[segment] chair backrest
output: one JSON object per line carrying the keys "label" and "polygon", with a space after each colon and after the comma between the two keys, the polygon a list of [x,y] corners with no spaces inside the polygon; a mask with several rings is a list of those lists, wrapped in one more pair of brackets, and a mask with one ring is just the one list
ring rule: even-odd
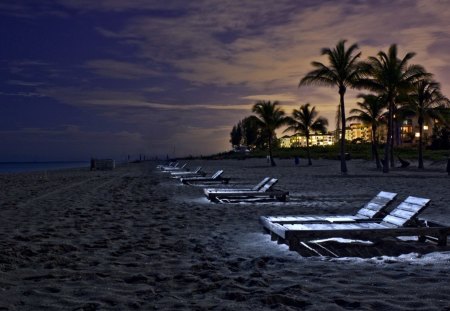
{"label": "chair backrest", "polygon": [[259,191],[260,192],[265,192],[271,189],[278,181],[278,179],[274,178],[270,179]]}
{"label": "chair backrest", "polygon": [[270,179],[270,177],[265,177],[263,180],[251,189],[253,191],[259,191]]}
{"label": "chair backrest", "polygon": [[181,167],[181,169],[185,168],[187,164],[188,163],[184,163]]}
{"label": "chair backrest", "polygon": [[212,175],[211,179],[215,179],[219,177],[224,171],[225,170],[219,170],[213,175]]}
{"label": "chair backrest", "polygon": [[396,193],[386,192],[381,190],[374,198],[367,203],[357,212],[355,216],[359,218],[380,218],[386,208],[393,200],[397,195]]}
{"label": "chair backrest", "polygon": [[383,219],[381,223],[393,227],[401,227],[406,225],[415,219],[428,205],[430,201],[429,199],[409,196],[386,216]]}
{"label": "chair backrest", "polygon": [[197,169],[192,172],[196,173],[201,172],[199,171],[203,168],[200,166],[196,168]]}

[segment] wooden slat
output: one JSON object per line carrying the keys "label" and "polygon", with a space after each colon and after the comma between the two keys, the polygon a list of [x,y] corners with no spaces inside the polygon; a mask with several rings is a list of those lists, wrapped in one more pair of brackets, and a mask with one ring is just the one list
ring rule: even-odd
{"label": "wooden slat", "polygon": [[211,179],[215,179],[219,177],[219,176],[223,174],[224,170],[218,170],[215,174],[211,176]]}
{"label": "wooden slat", "polygon": [[252,188],[251,189],[255,191],[261,190],[259,189],[264,186],[270,179],[270,177],[265,177],[262,181]]}
{"label": "wooden slat", "polygon": [[380,191],[377,196],[377,197],[384,198],[388,199],[390,201],[394,199],[397,195],[397,193],[388,192],[384,191]]}
{"label": "wooden slat", "polygon": [[362,208],[364,209],[359,210],[357,214],[358,217],[363,219],[366,218],[373,218],[378,212],[373,210]]}
{"label": "wooden slat", "polygon": [[410,211],[416,213],[425,209],[427,207],[423,205],[418,205],[405,202],[403,202],[399,204],[395,209],[399,209],[407,211]]}
{"label": "wooden slat", "polygon": [[323,217],[321,217],[317,220],[324,221],[325,221],[333,223],[351,222],[355,221],[355,216],[347,216],[343,215],[341,216]]}
{"label": "wooden slat", "polygon": [[266,217],[269,221],[276,222],[287,222],[306,221],[313,221],[318,220],[319,217],[317,216],[268,216]]}
{"label": "wooden slat", "polygon": [[271,189],[278,181],[278,179],[273,178],[262,187],[257,191],[261,192],[265,192]]}
{"label": "wooden slat", "polygon": [[408,196],[404,201],[404,202],[414,204],[423,206],[427,205],[430,201],[430,199],[425,198],[421,198],[412,196]]}
{"label": "wooden slat", "polygon": [[398,209],[394,210],[389,214],[389,215],[405,219],[410,220],[416,215],[416,213],[411,211],[402,210]]}
{"label": "wooden slat", "polygon": [[410,219],[407,219],[393,216],[389,215],[385,216],[387,217],[384,217],[382,222],[384,222],[392,224],[397,226],[400,227],[407,223]]}
{"label": "wooden slat", "polygon": [[363,206],[363,208],[370,209],[376,211],[378,211],[386,206],[388,202],[375,202],[371,201]]}

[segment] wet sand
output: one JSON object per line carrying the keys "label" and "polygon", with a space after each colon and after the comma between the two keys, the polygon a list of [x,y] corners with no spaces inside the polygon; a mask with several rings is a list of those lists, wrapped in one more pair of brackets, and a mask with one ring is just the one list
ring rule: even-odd
{"label": "wet sand", "polygon": [[283,203],[215,204],[204,198],[201,187],[183,185],[155,169],[156,163],[148,162],[120,167],[114,171],[94,172],[82,169],[26,174],[0,174],[0,220],[0,310],[353,310],[444,310],[450,306],[450,251],[449,247],[439,248],[433,244],[390,239],[374,245],[328,242],[339,257],[303,256],[271,241],[269,236],[263,234],[258,218],[262,215],[328,214],[351,214],[381,190],[396,192],[400,195],[394,205],[409,195],[431,198],[431,205],[421,216],[450,225],[450,178],[445,171],[445,163],[427,163],[427,168],[423,173],[411,166],[404,170],[396,169],[387,175],[375,170],[372,163],[356,160],[349,161],[349,176],[340,176],[338,161],[315,160],[312,167],[294,165],[294,160],[277,160],[278,167],[269,167],[264,158],[248,160],[188,161],[190,167],[201,165],[208,174],[224,168],[224,176],[232,178],[230,187],[255,184],[266,175],[280,179],[277,187],[290,192],[290,201]]}

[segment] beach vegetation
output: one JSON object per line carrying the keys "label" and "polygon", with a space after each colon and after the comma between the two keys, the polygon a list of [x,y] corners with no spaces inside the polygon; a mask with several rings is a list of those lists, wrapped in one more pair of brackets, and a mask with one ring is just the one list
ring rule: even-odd
{"label": "beach vegetation", "polygon": [[230,142],[233,147],[239,147],[241,144],[243,136],[242,129],[242,121],[239,121],[238,124],[234,125],[231,132],[230,133],[231,139],[230,137]]}
{"label": "beach vegetation", "polygon": [[394,140],[394,128],[398,126],[394,122],[394,118],[397,108],[397,99],[399,95],[412,89],[414,83],[419,80],[430,76],[422,66],[408,63],[416,54],[412,52],[408,52],[403,58],[399,58],[396,43],[389,47],[388,52],[380,51],[375,58],[372,55],[364,65],[364,78],[358,81],[359,87],[363,87],[380,95],[384,96],[387,104],[388,113],[387,122],[387,136],[384,151],[383,172],[389,172],[389,166],[393,167],[395,166],[393,153]]}
{"label": "beach vegetation", "polygon": [[304,86],[313,85],[331,87],[337,87],[339,92],[340,100],[339,104],[340,106],[341,133],[340,146],[341,173],[346,174],[347,168],[345,158],[345,145],[346,141],[345,136],[346,127],[345,106],[345,94],[348,87],[354,87],[361,77],[362,67],[359,61],[362,52],[357,52],[358,48],[357,44],[353,44],[347,49],[345,46],[346,40],[340,40],[334,48],[323,48],[321,54],[327,57],[328,65],[315,61],[310,64],[315,68],[306,74],[300,81],[299,86]]}
{"label": "beach vegetation", "polygon": [[444,96],[441,92],[439,83],[428,79],[423,79],[414,83],[412,88],[408,95],[406,103],[401,108],[407,114],[413,115],[417,117],[419,129],[418,144],[418,169],[424,169],[423,156],[423,130],[426,122],[430,124],[430,120],[435,119],[444,122],[444,118],[440,113],[441,110],[449,106],[449,99]]}
{"label": "beach vegetation", "polygon": [[252,112],[256,114],[248,118],[252,118],[253,122],[261,129],[261,135],[267,142],[267,146],[269,154],[271,166],[276,166],[273,156],[273,149],[275,143],[275,146],[277,142],[276,135],[276,130],[281,127],[287,124],[288,119],[285,114],[284,110],[282,110],[278,101],[270,102],[272,101],[258,101],[252,108]]}
{"label": "beach vegetation", "polygon": [[346,120],[351,121],[358,121],[362,123],[371,127],[371,149],[372,159],[374,159],[377,167],[377,169],[381,169],[381,163],[379,157],[378,149],[379,141],[379,137],[377,132],[378,128],[384,121],[384,112],[387,105],[385,99],[381,96],[370,94],[359,94],[358,97],[363,100],[358,102],[357,103],[358,108],[351,109],[350,112],[351,116]]}
{"label": "beach vegetation", "polygon": [[299,109],[293,109],[292,116],[288,118],[288,126],[284,132],[291,131],[297,134],[305,135],[306,139],[306,148],[308,163],[308,165],[312,165],[310,153],[310,146],[309,142],[310,138],[310,133],[313,132],[325,133],[327,131],[328,121],[326,118],[318,116],[318,112],[315,107],[310,108],[310,103],[305,104],[300,106]]}

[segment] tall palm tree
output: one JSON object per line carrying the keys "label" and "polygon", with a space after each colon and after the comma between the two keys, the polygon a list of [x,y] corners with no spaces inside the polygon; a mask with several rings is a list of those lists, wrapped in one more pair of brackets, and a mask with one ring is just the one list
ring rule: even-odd
{"label": "tall palm tree", "polygon": [[310,132],[318,132],[325,133],[328,125],[328,120],[323,117],[318,117],[318,113],[315,108],[316,107],[309,108],[310,104],[308,103],[300,106],[300,109],[294,109],[292,115],[288,121],[289,126],[287,127],[285,131],[293,131],[296,133],[302,134],[306,136],[306,145],[307,149],[308,165],[312,165],[311,157],[310,156],[309,144]]}
{"label": "tall palm tree", "polygon": [[351,116],[346,120],[351,121],[358,121],[371,126],[371,135],[372,155],[375,160],[377,168],[381,170],[381,165],[378,153],[378,144],[377,129],[382,121],[384,109],[387,107],[386,103],[383,97],[370,94],[359,94],[358,97],[364,100],[361,102],[357,102],[357,106],[360,108],[355,108],[349,111],[354,116]]}
{"label": "tall palm tree", "polygon": [[389,160],[394,167],[393,156],[389,158],[393,146],[394,116],[394,112],[396,108],[396,98],[402,91],[409,90],[414,82],[422,78],[429,76],[421,65],[409,65],[408,61],[414,57],[415,53],[409,52],[400,60],[397,55],[397,46],[394,44],[389,47],[388,53],[381,51],[377,54],[377,57],[369,57],[365,67],[366,79],[359,80],[359,85],[367,88],[380,94],[385,96],[388,107],[388,130],[383,163],[383,172],[389,172]]}
{"label": "tall palm tree", "polygon": [[347,172],[347,167],[345,159],[345,132],[346,128],[345,107],[344,99],[346,91],[348,87],[353,87],[360,77],[361,67],[358,59],[362,53],[355,53],[358,48],[357,44],[353,44],[347,50],[345,46],[345,40],[340,40],[333,49],[327,48],[322,49],[321,54],[327,56],[329,64],[328,66],[320,62],[315,61],[311,63],[315,69],[306,74],[300,81],[299,86],[308,85],[315,85],[331,87],[338,87],[340,99],[341,123],[341,138],[340,147],[341,173],[346,174]]}
{"label": "tall palm tree", "polygon": [[438,111],[440,107],[448,106],[450,100],[442,94],[440,90],[440,84],[434,81],[427,79],[422,79],[413,84],[413,87],[408,97],[408,102],[405,108],[417,116],[418,120],[419,130],[418,159],[418,169],[424,169],[423,158],[423,129],[425,120],[431,118],[439,118],[440,116]]}
{"label": "tall palm tree", "polygon": [[276,166],[272,153],[273,139],[276,135],[275,130],[284,125],[287,124],[288,119],[285,115],[285,113],[279,106],[279,102],[277,101],[273,102],[269,101],[259,101],[252,107],[252,112],[256,114],[253,118],[257,125],[262,129],[268,140],[268,145],[270,160],[272,166]]}

